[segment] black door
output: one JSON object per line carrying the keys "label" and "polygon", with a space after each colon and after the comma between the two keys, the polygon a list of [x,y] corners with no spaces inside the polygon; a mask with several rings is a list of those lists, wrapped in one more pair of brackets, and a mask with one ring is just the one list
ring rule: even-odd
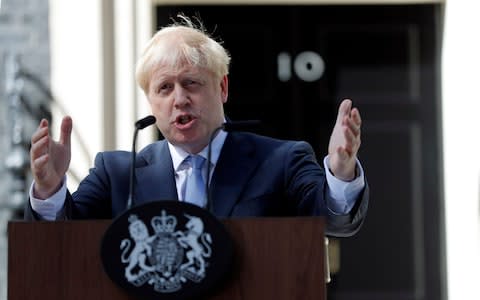
{"label": "black door", "polygon": [[275,137],[307,140],[315,147],[319,161],[324,157],[339,102],[344,98],[351,98],[360,110],[363,118],[362,146],[359,157],[366,172],[371,191],[370,207],[364,227],[356,236],[340,240],[340,268],[328,286],[328,298],[352,300],[399,299],[445,299],[445,256],[442,186],[439,78],[439,40],[441,9],[439,5],[293,6],[207,6],[162,6],[157,6],[157,25],[162,26],[179,12],[200,17],[214,37],[221,37],[232,56],[229,100],[225,107],[227,115],[233,120],[259,119],[263,122],[262,133]]}

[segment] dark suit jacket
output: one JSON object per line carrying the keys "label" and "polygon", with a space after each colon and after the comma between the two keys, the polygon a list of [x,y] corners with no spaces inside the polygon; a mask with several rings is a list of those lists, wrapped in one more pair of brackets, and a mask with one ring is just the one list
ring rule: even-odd
{"label": "dark suit jacket", "polygon": [[[327,217],[327,235],[348,236],[354,234],[360,227],[366,214],[368,203],[368,185],[364,190],[350,214],[340,216],[330,214],[326,206],[326,179],[324,169],[317,163],[313,149],[305,142],[284,141],[247,133],[232,132],[227,136],[214,172],[210,185],[214,215],[221,217],[274,216],[302,216],[321,215]],[[77,191],[71,195],[68,193],[66,201],[66,213],[69,218],[79,219],[92,218],[112,218],[125,211],[129,192],[130,152],[114,151],[100,153],[96,156],[94,165],[89,174],[80,184]],[[136,192],[134,205],[157,200],[178,200],[172,162],[166,141],[158,141],[148,146],[137,154],[136,169]],[[26,218],[36,218],[29,204],[26,213]]]}

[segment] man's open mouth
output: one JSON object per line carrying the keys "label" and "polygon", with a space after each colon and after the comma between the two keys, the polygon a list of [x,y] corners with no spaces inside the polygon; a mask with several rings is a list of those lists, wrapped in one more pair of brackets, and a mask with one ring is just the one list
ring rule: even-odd
{"label": "man's open mouth", "polygon": [[184,115],[177,117],[176,122],[177,123],[181,125],[184,125],[190,122],[194,119],[193,116],[189,115]]}

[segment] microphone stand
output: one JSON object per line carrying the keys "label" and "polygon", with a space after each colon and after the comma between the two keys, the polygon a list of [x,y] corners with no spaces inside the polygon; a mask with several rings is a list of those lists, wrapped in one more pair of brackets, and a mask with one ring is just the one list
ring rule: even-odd
{"label": "microphone stand", "polygon": [[135,123],[135,128],[132,145],[131,158],[130,174],[129,187],[129,193],[127,203],[126,210],[130,209],[133,203],[135,192],[135,183],[134,185],[135,177],[135,173],[136,151],[136,142],[138,131],[147,127],[157,122],[154,116],[151,115],[139,120]]}

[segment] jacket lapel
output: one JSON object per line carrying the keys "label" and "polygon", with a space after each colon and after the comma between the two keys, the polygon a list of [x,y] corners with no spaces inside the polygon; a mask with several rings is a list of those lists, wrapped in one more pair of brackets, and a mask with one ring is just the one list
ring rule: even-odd
{"label": "jacket lapel", "polygon": [[172,161],[168,147],[168,145],[164,140],[156,143],[144,153],[138,156],[136,168],[136,197],[135,204],[141,204],[147,202],[163,200],[178,200],[173,166]]}
{"label": "jacket lapel", "polygon": [[[247,182],[258,163],[254,156],[255,152],[254,146],[242,133],[229,133],[222,148],[221,153],[214,172],[210,186],[213,205],[213,214],[220,217],[230,216],[234,205],[238,202]],[[136,196],[134,205],[138,205],[147,202],[163,200],[178,200],[173,165],[169,150],[168,145],[164,140],[156,143],[146,151],[140,153],[137,158],[136,171]]]}
{"label": "jacket lapel", "polygon": [[236,133],[230,133],[225,141],[211,181],[211,191],[213,206],[213,214],[220,217],[230,216],[234,205],[238,202],[246,184],[258,162],[254,159],[254,147],[242,134]]}

